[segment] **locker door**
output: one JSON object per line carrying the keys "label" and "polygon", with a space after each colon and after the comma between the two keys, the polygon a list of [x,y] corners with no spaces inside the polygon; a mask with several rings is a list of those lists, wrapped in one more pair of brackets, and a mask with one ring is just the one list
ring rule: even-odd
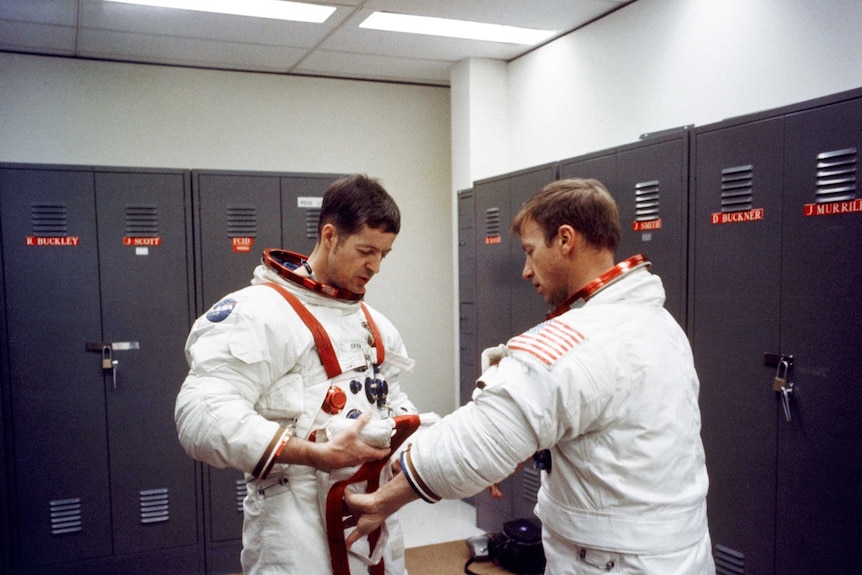
{"label": "locker door", "polygon": [[786,123],[785,187],[781,311],[781,352],[795,356],[790,380],[795,384],[789,423],[781,413],[778,426],[776,574],[858,573],[862,562],[862,487],[862,434],[858,431],[862,404],[862,365],[857,354],[862,336],[862,267],[858,258],[862,241],[862,200],[859,192],[857,172],[862,141],[862,101],[858,99],[787,116]]}
{"label": "locker door", "polygon": [[691,338],[699,378],[703,438],[710,481],[708,500],[709,523],[719,573],[738,573],[722,567],[742,562],[746,573],[773,573],[777,405],[770,375],[763,372],[762,353],[778,346],[781,239],[781,208],[783,125],[780,118],[714,129],[698,130],[696,143],[695,182],[691,199],[694,242]]}
{"label": "locker door", "polygon": [[[197,271],[199,302],[196,314],[200,315],[227,294],[249,285],[254,268],[259,264],[263,248],[282,246],[280,177],[275,175],[216,172],[194,172],[195,211],[198,245]],[[243,474],[236,470],[204,466],[206,481],[205,501],[208,572],[240,571],[239,553],[243,520],[242,501],[247,491]]]}
{"label": "locker door", "polygon": [[[510,235],[508,225],[511,219],[510,192],[510,181],[508,177],[478,181],[474,184],[476,229],[476,266],[477,296],[476,306],[477,328],[477,351],[506,342],[512,335],[510,305],[513,282],[518,280],[517,271],[511,260]],[[512,519],[512,478],[502,481],[503,500],[494,500],[485,489],[476,495],[477,526],[487,531],[499,530],[504,522]]]}
{"label": "locker door", "polygon": [[314,176],[297,176],[281,177],[282,217],[282,234],[284,239],[283,244],[284,249],[306,255],[310,254],[317,240],[317,227],[323,194],[328,187],[336,178],[330,175]]}
{"label": "locker door", "polygon": [[[117,369],[105,372],[110,447],[111,493],[115,554],[125,554],[197,543],[196,484],[194,463],[183,451],[177,439],[173,414],[176,392],[187,371],[183,348],[192,317],[190,248],[186,234],[189,203],[187,175],[183,173],[143,173],[101,172],[95,173],[104,341],[113,343],[112,359],[117,362]],[[189,560],[193,561],[196,554],[189,552]]]}
{"label": "locker door", "polygon": [[652,263],[651,271],[661,277],[666,293],[665,307],[681,325],[685,326],[687,219],[687,164],[688,138],[687,134],[662,142],[652,143],[648,140],[631,147],[619,150],[617,156],[617,188],[612,191],[619,207],[622,231],[617,257],[620,261],[637,253],[645,253]]}
{"label": "locker door", "polygon": [[0,216],[5,280],[8,364],[4,370],[4,384],[10,388],[14,458],[14,524],[18,539],[18,563],[26,569],[44,565],[111,555],[112,550],[110,494],[104,382],[99,356],[85,350],[86,341],[102,342],[93,174],[84,171],[20,169],[0,169]]}
{"label": "locker door", "polygon": [[[525,259],[519,238],[512,237],[510,241],[510,252],[512,275],[507,281],[513,285],[511,299],[511,331],[506,339],[523,332],[544,320],[549,308],[541,296],[537,294],[531,282],[523,279],[522,274]],[[510,184],[511,204],[511,212],[509,217],[503,224],[508,233],[511,220],[523,203],[545,186],[557,179],[557,164],[550,164],[512,175]]]}

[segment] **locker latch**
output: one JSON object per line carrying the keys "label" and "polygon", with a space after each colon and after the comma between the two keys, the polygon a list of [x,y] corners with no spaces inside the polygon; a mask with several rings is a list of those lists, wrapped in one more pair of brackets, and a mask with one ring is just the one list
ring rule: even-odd
{"label": "locker latch", "polygon": [[763,365],[776,368],[776,373],[773,380],[773,391],[779,394],[787,423],[791,421],[791,414],[790,405],[793,394],[793,390],[794,384],[788,380],[790,370],[793,364],[793,355],[763,353]]}
{"label": "locker latch", "polygon": [[110,370],[112,379],[113,388],[117,390],[117,374],[119,362],[113,358],[113,354],[114,350],[122,350],[139,349],[139,342],[116,342],[112,343],[98,342],[87,342],[86,347],[87,351],[97,352],[101,354],[101,367],[103,371]]}

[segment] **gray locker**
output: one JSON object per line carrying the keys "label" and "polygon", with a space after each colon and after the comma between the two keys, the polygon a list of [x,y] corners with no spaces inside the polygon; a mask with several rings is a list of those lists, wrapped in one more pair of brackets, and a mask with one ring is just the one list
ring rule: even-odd
{"label": "gray locker", "polygon": [[[194,170],[193,175],[197,248],[196,269],[198,302],[197,315],[202,314],[225,295],[249,285],[253,270],[260,263],[262,251],[269,247],[279,247],[305,254],[310,253],[317,239],[317,224],[323,192],[339,176],[328,174],[297,174]],[[243,473],[232,469],[219,469],[204,465],[204,492],[207,573],[235,573],[240,571],[241,534],[243,517],[242,502],[247,490]]]}
{"label": "gray locker", "polygon": [[0,168],[0,223],[2,227],[5,339],[3,381],[10,403],[10,495],[13,531],[13,571],[17,573],[136,573],[201,572],[203,556],[200,552],[196,468],[179,446],[173,421],[173,407],[178,382],[185,370],[182,346],[192,316],[189,187],[188,173],[173,171],[62,168],[6,165]]}
{"label": "gray locker", "polygon": [[[523,202],[557,177],[557,164],[548,164],[538,167],[479,181],[474,184],[476,232],[476,283],[477,351],[505,342],[513,336],[544,320],[548,307],[529,282],[521,277],[524,261],[523,251],[509,230],[512,217]],[[529,465],[501,483],[503,498],[498,500],[491,498],[487,491],[480,492],[475,498],[477,510],[477,525],[487,531],[499,531],[504,522],[517,518],[535,518],[533,511],[540,482],[539,473]]]}
{"label": "gray locker", "polygon": [[862,207],[856,181],[858,151],[862,146],[862,100],[859,93],[846,95],[697,129],[692,203],[693,261],[691,333],[701,385],[703,434],[710,477],[709,515],[718,573],[820,574],[858,572],[862,559],[860,518],[862,514],[862,490],[857,486],[862,467],[862,442],[856,424],[862,404],[862,371],[854,356],[861,335],[862,299],[859,294],[862,271],[853,248],[862,245]]}

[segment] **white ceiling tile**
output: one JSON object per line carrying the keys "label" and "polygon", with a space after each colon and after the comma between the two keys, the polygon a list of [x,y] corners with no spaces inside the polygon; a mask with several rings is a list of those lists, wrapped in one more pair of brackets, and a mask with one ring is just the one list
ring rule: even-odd
{"label": "white ceiling tile", "polygon": [[448,85],[450,64],[468,58],[488,58],[509,61],[529,51],[533,47],[359,29],[358,25],[374,10],[379,10],[554,30],[562,35],[636,0],[334,0],[308,0],[317,3],[337,6],[336,12],[324,24],[309,24],[119,4],[102,0],[0,0],[0,50],[39,54],[56,54],[137,62],[284,73],[296,73]]}

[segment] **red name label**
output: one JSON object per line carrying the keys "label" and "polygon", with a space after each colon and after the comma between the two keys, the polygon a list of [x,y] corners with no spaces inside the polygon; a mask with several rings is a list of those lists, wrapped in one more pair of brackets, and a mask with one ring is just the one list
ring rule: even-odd
{"label": "red name label", "polygon": [[485,237],[485,244],[487,245],[500,244],[501,242],[501,236],[493,236],[489,237]]}
{"label": "red name label", "polygon": [[134,246],[138,247],[143,246],[161,246],[161,237],[123,237],[123,245],[128,246]]}
{"label": "red name label", "polygon": [[79,237],[75,236],[59,237],[46,237],[26,236],[26,246],[79,246]]}
{"label": "red name label", "polygon": [[715,224],[738,223],[742,222],[759,221],[764,219],[764,209],[754,209],[746,211],[719,213],[715,213],[711,214],[711,223]]}
{"label": "red name label", "polygon": [[634,221],[632,227],[633,231],[639,231],[656,230],[661,229],[662,225],[660,217],[659,219],[644,221]]}
{"label": "red name label", "polygon": [[804,207],[804,217],[812,216],[833,215],[841,214],[862,212],[862,199],[855,199],[855,200],[817,204],[806,204]]}
{"label": "red name label", "polygon": [[243,253],[250,252],[253,246],[254,242],[254,238],[250,237],[235,237],[231,238],[233,251],[239,253]]}

